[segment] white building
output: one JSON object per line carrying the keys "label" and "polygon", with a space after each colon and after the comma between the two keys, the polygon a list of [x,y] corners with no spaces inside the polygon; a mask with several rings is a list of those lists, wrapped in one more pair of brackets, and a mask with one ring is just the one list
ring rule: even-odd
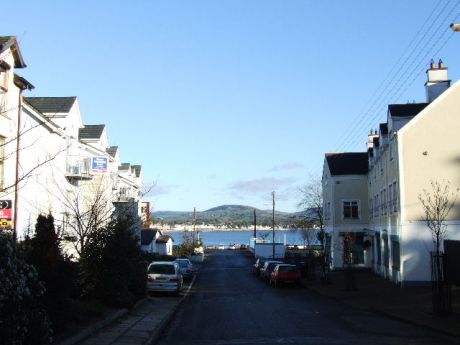
{"label": "white building", "polygon": [[103,226],[115,215],[128,212],[136,218],[138,235],[140,239],[140,200],[142,196],[143,173],[140,165],[129,166],[128,172],[120,161],[119,150],[110,146],[105,125],[83,125],[78,99],[74,97],[23,97],[23,91],[34,87],[26,80],[15,74],[15,69],[25,67],[16,37],[0,37],[0,202],[0,228],[14,230],[19,240],[33,232],[38,215],[51,213],[55,219],[55,224],[68,241],[75,241],[75,233],[91,216],[98,221],[91,221],[92,226]]}

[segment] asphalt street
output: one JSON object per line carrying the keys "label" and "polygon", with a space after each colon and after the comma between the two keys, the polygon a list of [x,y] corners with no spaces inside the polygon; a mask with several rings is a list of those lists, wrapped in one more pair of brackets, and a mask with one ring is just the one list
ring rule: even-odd
{"label": "asphalt street", "polygon": [[182,305],[171,324],[163,333],[159,340],[160,345],[206,345],[210,344],[227,345],[250,344],[408,344],[459,344],[459,340],[375,314],[352,309],[344,304],[317,294],[305,288],[291,287],[274,288],[252,274],[252,259],[240,251],[223,250],[211,252],[206,263],[199,272],[191,292]]}

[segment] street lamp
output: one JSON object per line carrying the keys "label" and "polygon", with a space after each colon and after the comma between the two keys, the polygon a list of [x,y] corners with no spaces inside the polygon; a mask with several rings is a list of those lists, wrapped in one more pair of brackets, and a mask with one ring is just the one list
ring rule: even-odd
{"label": "street lamp", "polygon": [[450,26],[453,31],[456,32],[460,32],[460,24],[458,23],[452,23]]}

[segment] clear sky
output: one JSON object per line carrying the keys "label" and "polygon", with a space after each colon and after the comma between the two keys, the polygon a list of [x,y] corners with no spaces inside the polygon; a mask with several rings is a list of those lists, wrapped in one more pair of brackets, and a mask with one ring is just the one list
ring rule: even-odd
{"label": "clear sky", "polygon": [[203,210],[223,204],[242,204],[267,209],[271,207],[271,190],[276,192],[277,210],[296,211],[299,198],[298,187],[308,181],[311,175],[321,173],[324,153],[340,151],[364,151],[368,131],[384,121],[386,104],[424,101],[425,71],[431,58],[442,58],[448,68],[451,81],[458,81],[460,73],[460,33],[452,33],[448,25],[460,17],[460,0],[356,1],[262,0],[154,1],[42,1],[19,1],[3,8],[0,35],[18,36],[22,53],[28,68],[16,71],[37,87],[27,96],[75,96],[79,98],[84,124],[107,124],[110,145],[119,145],[122,161],[143,165],[146,185],[157,184],[147,199],[153,202],[153,210]]}

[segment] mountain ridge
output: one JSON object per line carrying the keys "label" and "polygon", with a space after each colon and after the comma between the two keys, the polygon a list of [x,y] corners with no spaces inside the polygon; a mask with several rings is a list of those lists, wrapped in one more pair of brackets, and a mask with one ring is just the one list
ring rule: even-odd
{"label": "mountain ridge", "polygon": [[[272,226],[272,210],[261,210],[250,206],[242,205],[227,204],[210,208],[204,211],[196,212],[196,224],[220,226],[231,228],[249,227],[254,224],[254,210],[256,210],[257,225],[268,226]],[[156,211],[152,213],[152,219],[164,224],[170,225],[183,224],[193,224],[193,212],[189,211]],[[291,212],[275,211],[275,225],[283,227],[298,227],[301,222],[307,217],[311,217],[311,211]]]}

